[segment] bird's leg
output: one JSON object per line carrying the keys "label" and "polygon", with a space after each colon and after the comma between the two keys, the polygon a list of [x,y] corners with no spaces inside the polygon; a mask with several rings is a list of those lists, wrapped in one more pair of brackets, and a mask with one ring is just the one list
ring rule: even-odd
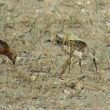
{"label": "bird's leg", "polygon": [[96,70],[97,73],[97,65],[95,57],[94,56],[93,60]]}
{"label": "bird's leg", "polygon": [[71,62],[71,59],[69,57],[64,64],[63,66],[63,70],[60,72],[60,76],[58,77],[62,78],[62,76],[66,70],[68,66]]}
{"label": "bird's leg", "polygon": [[94,49],[91,49],[92,56],[91,54],[91,56],[93,60],[96,70],[97,73],[97,65],[95,55],[96,53]]}
{"label": "bird's leg", "polygon": [[96,54],[95,49],[93,53],[92,52],[93,56],[93,60],[96,70],[97,73],[97,65],[95,55]]}
{"label": "bird's leg", "polygon": [[81,69],[81,73],[82,71],[82,60],[83,52],[76,50],[74,51],[74,55],[79,57],[79,65]]}
{"label": "bird's leg", "polygon": [[63,66],[63,69],[60,74],[60,78],[62,78],[62,75],[66,70],[69,65],[69,74],[71,69],[70,66],[71,68],[71,60],[73,53],[73,49],[74,48],[70,47],[69,58],[68,58]]}
{"label": "bird's leg", "polygon": [[82,66],[81,62],[81,58],[79,58],[79,66],[81,67]]}
{"label": "bird's leg", "polygon": [[83,59],[79,58],[79,63],[81,74],[82,72],[82,60]]}
{"label": "bird's leg", "polygon": [[70,61],[68,62],[69,66],[69,72],[70,74],[71,66],[71,62],[72,55],[73,51],[72,53],[73,49],[71,45],[70,50],[70,56],[69,54],[70,60],[69,58]]}
{"label": "bird's leg", "polygon": [[[63,39],[63,43],[62,48],[64,51],[64,45],[65,43]],[[66,52],[65,51],[65,53],[66,53]]]}

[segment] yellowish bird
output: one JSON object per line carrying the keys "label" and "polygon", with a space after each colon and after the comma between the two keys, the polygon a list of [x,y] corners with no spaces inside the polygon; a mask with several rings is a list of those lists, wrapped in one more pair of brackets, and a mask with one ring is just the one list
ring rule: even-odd
{"label": "yellowish bird", "polygon": [[96,53],[94,49],[88,48],[88,47],[87,43],[75,35],[70,33],[65,33],[67,34],[57,34],[56,37],[55,41],[59,44],[62,45],[66,45],[70,47],[72,51],[71,53],[73,53],[71,54],[79,57],[79,64],[81,68],[81,64],[82,58],[84,55],[84,53],[93,53],[89,55],[93,60],[94,64],[96,68],[96,72],[97,70],[97,66],[95,56]]}

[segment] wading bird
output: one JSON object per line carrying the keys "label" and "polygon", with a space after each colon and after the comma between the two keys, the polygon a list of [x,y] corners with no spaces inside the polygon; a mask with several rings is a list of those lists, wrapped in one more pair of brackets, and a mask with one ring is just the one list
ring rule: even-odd
{"label": "wading bird", "polygon": [[67,52],[70,56],[70,58],[68,58],[65,65],[64,64],[64,68],[62,72],[61,71],[61,75],[65,70],[68,64],[69,66],[71,62],[71,59],[74,55],[79,57],[79,66],[81,67],[82,66],[81,63],[82,60],[84,55],[87,56],[91,57],[93,60],[95,67],[95,68],[97,72],[97,67],[95,55],[96,53],[94,49],[93,48],[89,48],[86,42],[82,40],[73,34],[56,34],[54,40],[55,38],[55,42],[61,46],[64,51],[66,51],[64,49],[64,45],[69,46],[67,47],[71,47],[70,48],[69,54],[67,51],[66,54]]}

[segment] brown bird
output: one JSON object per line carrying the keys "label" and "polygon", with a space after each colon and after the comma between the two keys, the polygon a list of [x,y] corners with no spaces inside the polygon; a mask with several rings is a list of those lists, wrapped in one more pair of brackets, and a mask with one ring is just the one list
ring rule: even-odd
{"label": "brown bird", "polygon": [[17,55],[15,51],[10,49],[9,45],[4,41],[2,40],[0,40],[0,55],[4,55],[8,57],[12,62],[14,65],[16,60]]}

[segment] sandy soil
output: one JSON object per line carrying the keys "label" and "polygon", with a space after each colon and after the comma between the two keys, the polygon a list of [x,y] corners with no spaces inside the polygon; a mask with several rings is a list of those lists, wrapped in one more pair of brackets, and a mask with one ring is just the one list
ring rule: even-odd
{"label": "sandy soil", "polygon": [[[0,0],[0,39],[5,40],[17,53],[17,58],[15,67],[9,59],[4,56],[0,55],[0,110],[110,110],[110,45],[110,0]],[[92,59],[88,58],[83,60],[82,74],[78,63],[78,58],[74,56],[71,66],[71,70],[69,74],[68,67],[63,75],[63,80],[59,78],[59,75],[62,70],[62,65],[65,63],[69,56],[64,53],[59,46],[52,43],[45,42],[59,32],[69,32],[73,33],[78,36],[86,42],[90,48],[94,48],[96,51],[96,56],[98,67],[98,73],[95,72],[95,68],[92,62]]]}

